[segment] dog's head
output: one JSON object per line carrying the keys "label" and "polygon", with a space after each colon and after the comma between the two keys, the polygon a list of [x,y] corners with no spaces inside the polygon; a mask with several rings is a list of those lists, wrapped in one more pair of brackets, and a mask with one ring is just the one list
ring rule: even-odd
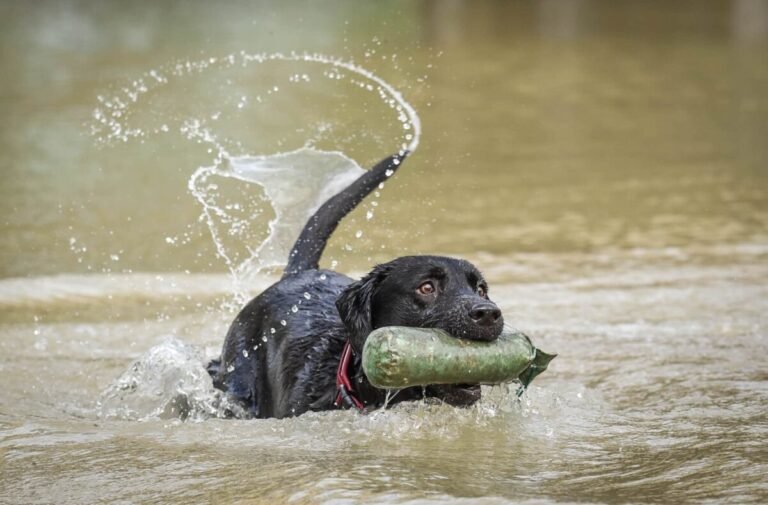
{"label": "dog's head", "polygon": [[[387,326],[403,326],[442,329],[455,337],[474,340],[493,341],[500,335],[503,325],[501,311],[488,297],[488,286],[479,270],[467,261],[443,257],[429,256],[409,256],[400,258],[374,268],[367,276],[348,286],[335,303],[347,330],[352,348],[357,354],[361,353],[366,338],[374,329]],[[439,386],[435,385],[428,388],[430,395],[440,397],[452,404],[470,404],[480,398],[479,386],[471,385]]]}

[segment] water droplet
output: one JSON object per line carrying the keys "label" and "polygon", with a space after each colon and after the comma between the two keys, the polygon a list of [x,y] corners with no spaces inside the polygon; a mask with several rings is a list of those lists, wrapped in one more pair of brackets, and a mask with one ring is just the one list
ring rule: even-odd
{"label": "water droplet", "polygon": [[118,261],[120,259],[118,254],[111,254],[110,257],[111,260],[114,261]]}
{"label": "water droplet", "polygon": [[362,230],[358,230],[355,234],[355,237],[359,239],[360,238],[364,235],[363,234]]}
{"label": "water droplet", "polygon": [[233,372],[235,368],[234,365],[229,365],[226,370],[228,371],[226,372]]}
{"label": "water droplet", "polygon": [[270,333],[273,334],[277,333],[276,332],[275,328],[273,327],[270,328]]}
{"label": "water droplet", "polygon": [[320,280],[326,280],[327,277],[326,274],[321,274],[320,276]]}
{"label": "water droplet", "polygon": [[287,326],[287,322],[285,320],[281,320],[280,323],[283,326]]}
{"label": "water droplet", "polygon": [[306,292],[305,291],[303,295],[305,299],[310,300],[311,298],[311,297],[310,293]]}
{"label": "water droplet", "polygon": [[247,350],[245,349],[243,349],[242,353],[244,357],[246,357],[247,358],[249,354]]}
{"label": "water droplet", "polygon": [[366,218],[367,220],[371,220],[373,217],[374,216],[373,211],[369,210],[368,210],[366,214]]}
{"label": "water droplet", "polygon": [[299,309],[298,308],[296,305],[294,305],[291,307],[291,311],[294,313],[297,313]]}

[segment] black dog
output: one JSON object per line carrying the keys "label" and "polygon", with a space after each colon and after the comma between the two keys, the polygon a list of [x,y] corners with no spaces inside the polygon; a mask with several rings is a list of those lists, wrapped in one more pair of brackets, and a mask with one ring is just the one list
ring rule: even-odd
{"label": "black dog", "polygon": [[[340,406],[377,407],[384,404],[386,392],[371,385],[363,374],[360,358],[365,339],[373,329],[392,325],[443,329],[455,337],[489,341],[497,338],[503,327],[501,312],[488,298],[488,287],[479,271],[467,261],[435,256],[416,256],[402,257],[377,267],[357,283],[340,273],[318,269],[319,260],[327,241],[338,224],[359,202],[397,169],[405,157],[405,153],[386,158],[340,193],[328,200],[308,221],[293,248],[283,277],[244,307],[229,329],[220,359],[208,365],[216,387],[225,391],[253,416],[258,418],[297,416],[309,410],[325,410]],[[403,389],[393,399],[397,401],[435,397],[453,405],[470,405],[480,398],[480,385],[435,385]]]}

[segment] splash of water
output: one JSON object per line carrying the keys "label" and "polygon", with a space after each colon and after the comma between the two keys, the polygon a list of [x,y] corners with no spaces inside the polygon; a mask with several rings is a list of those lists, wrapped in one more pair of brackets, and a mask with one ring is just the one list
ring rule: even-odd
{"label": "splash of water", "polygon": [[[340,151],[325,151],[312,147],[313,139],[307,139],[304,146],[298,149],[266,155],[233,155],[225,148],[228,143],[214,132],[207,118],[186,118],[179,126],[179,130],[187,139],[208,145],[213,157],[212,165],[198,168],[189,178],[188,189],[202,207],[201,218],[208,228],[218,255],[225,263],[235,282],[235,292],[241,295],[243,286],[250,284],[254,276],[268,268],[285,264],[291,246],[306,220],[323,202],[363,173],[363,169],[353,160]],[[150,133],[128,123],[134,107],[144,96],[176,79],[208,71],[243,68],[268,62],[294,62],[321,67],[323,77],[331,81],[347,81],[367,93],[373,94],[395,113],[402,128],[402,140],[396,150],[413,152],[418,146],[421,133],[421,122],[415,110],[394,87],[368,70],[351,62],[316,53],[294,53],[252,54],[243,51],[221,58],[213,57],[196,61],[180,62],[147,72],[112,97],[99,96],[100,106],[93,112],[92,135],[101,143],[142,139],[153,133],[169,132],[170,128],[166,122]],[[218,187],[224,181],[258,185],[265,197],[245,211],[243,201],[224,203]],[[272,216],[261,235],[253,230],[254,225],[270,213],[265,204],[271,208]],[[294,83],[310,83],[310,73],[299,72],[288,79]],[[242,109],[249,101],[244,95],[238,99],[237,109]],[[271,86],[266,93],[278,93],[278,86]],[[216,112],[210,119],[220,120],[221,112]],[[367,213],[367,220],[374,216],[372,210]],[[177,241],[168,237],[169,245]],[[249,192],[246,186],[240,196]]]}
{"label": "splash of water", "polygon": [[[266,268],[280,266],[285,263],[290,248],[307,219],[329,198],[339,192],[365,172],[362,168],[341,152],[331,152],[305,147],[294,151],[267,156],[244,156],[227,158],[225,164],[209,167],[201,167],[190,178],[189,189],[202,206],[205,218],[220,257],[224,260],[237,281],[250,284],[251,277]],[[275,214],[268,224],[268,236],[243,259],[234,256],[225,245],[224,234],[249,226],[247,221],[235,219],[214,200],[210,198],[211,181],[216,177],[230,178],[249,183],[255,183],[262,187]]]}
{"label": "splash of water", "polygon": [[97,403],[97,412],[100,418],[141,420],[157,418],[166,419],[203,419],[211,417],[222,417],[232,414],[237,414],[241,409],[227,400],[226,396],[214,388],[211,378],[204,366],[204,361],[200,350],[173,337],[168,337],[160,344],[152,348],[137,360],[101,394]]}
{"label": "splash of water", "polygon": [[[419,144],[421,133],[421,121],[415,110],[394,87],[370,71],[352,62],[318,53],[299,52],[283,53],[249,53],[242,51],[223,57],[212,57],[195,61],[178,62],[161,68],[148,71],[111,97],[99,96],[97,98],[101,105],[92,112],[91,134],[100,142],[126,141],[136,138],[146,137],[148,133],[138,128],[129,127],[126,119],[129,115],[132,104],[139,102],[144,95],[160,87],[168,84],[171,79],[200,73],[213,69],[224,69],[238,66],[245,68],[252,64],[259,64],[272,61],[291,62],[303,62],[331,67],[331,71],[323,72],[325,77],[332,80],[342,80],[347,79],[360,88],[378,95],[388,106],[396,111],[403,128],[405,142],[401,143],[400,151],[415,151]],[[219,154],[229,156],[213,138],[209,136],[206,140],[219,149]],[[167,124],[159,126],[158,131],[169,131]],[[344,69],[357,77],[350,77],[344,74]],[[238,104],[239,108],[245,103],[241,100]],[[307,80],[303,75],[297,80]]]}

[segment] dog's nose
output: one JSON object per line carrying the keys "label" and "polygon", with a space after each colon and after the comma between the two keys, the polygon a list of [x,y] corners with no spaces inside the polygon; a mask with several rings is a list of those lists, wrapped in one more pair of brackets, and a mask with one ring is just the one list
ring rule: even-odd
{"label": "dog's nose", "polygon": [[500,309],[491,303],[481,303],[475,305],[470,309],[469,314],[470,318],[477,324],[483,326],[490,326],[497,322],[501,315]]}

